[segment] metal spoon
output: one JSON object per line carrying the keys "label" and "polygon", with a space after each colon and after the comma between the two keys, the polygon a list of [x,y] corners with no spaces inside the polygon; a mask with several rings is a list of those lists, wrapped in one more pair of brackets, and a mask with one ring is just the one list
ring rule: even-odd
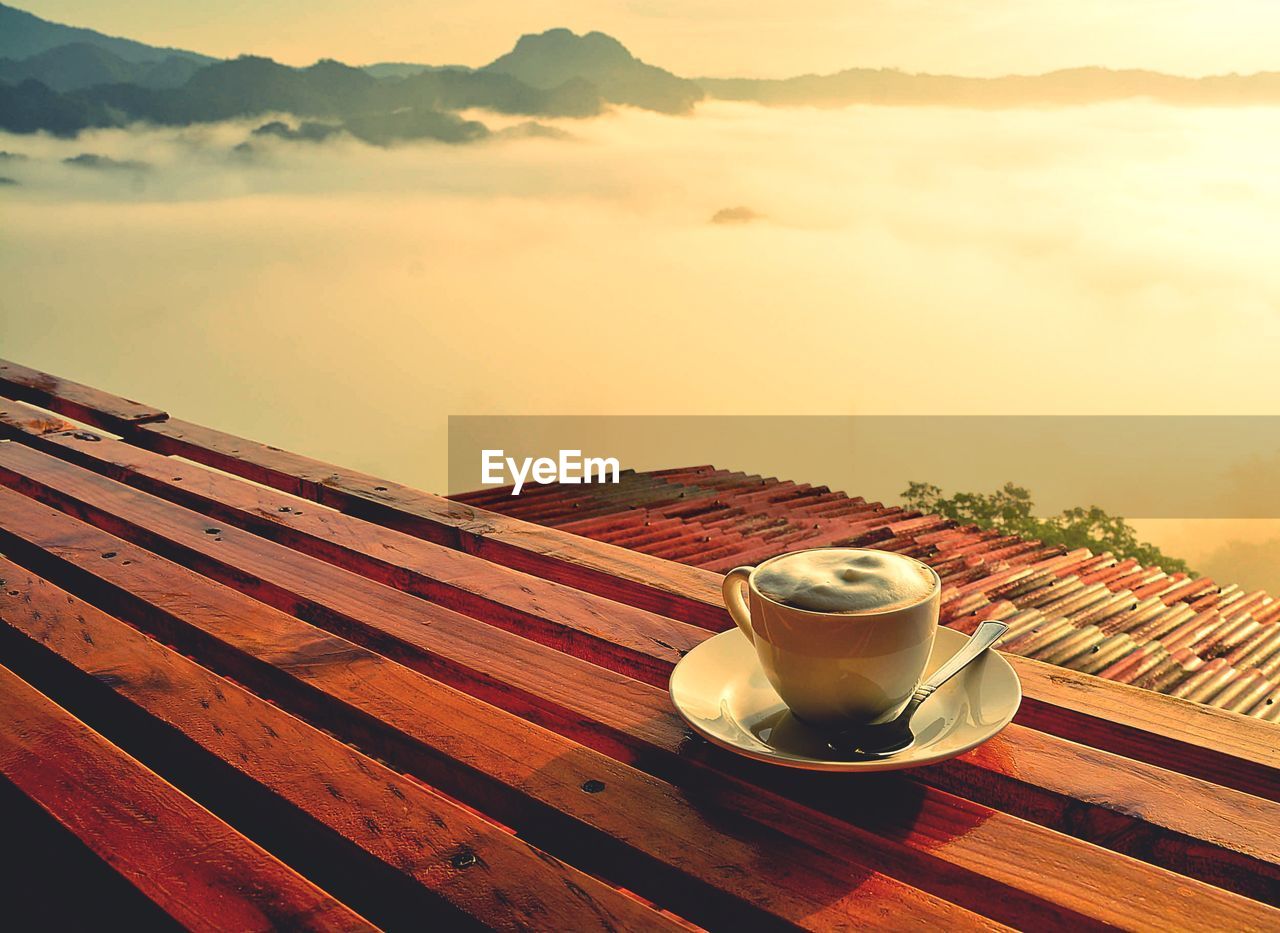
{"label": "metal spoon", "polygon": [[872,757],[885,757],[902,752],[914,745],[916,738],[910,727],[910,720],[919,708],[937,689],[967,666],[998,641],[1008,628],[1007,624],[997,621],[986,621],[980,624],[967,643],[929,677],[917,687],[904,709],[893,720],[864,727],[831,743],[832,747],[844,753]]}

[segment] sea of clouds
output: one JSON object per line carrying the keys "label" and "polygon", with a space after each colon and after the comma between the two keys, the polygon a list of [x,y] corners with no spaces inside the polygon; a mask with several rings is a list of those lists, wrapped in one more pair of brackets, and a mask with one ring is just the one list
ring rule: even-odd
{"label": "sea of clouds", "polygon": [[[1280,178],[1271,167],[1280,133],[1280,110],[1196,110],[1132,102],[1078,108],[981,112],[939,108],[770,109],[723,103],[704,104],[691,119],[622,110],[599,120],[556,123],[571,139],[509,137],[461,146],[426,143],[377,149],[344,137],[316,144],[250,136],[265,119],[200,127],[98,131],[73,140],[0,134],[1,174],[19,183],[0,188],[0,353],[161,405],[180,415],[433,489],[445,486],[444,438],[448,414],[796,414],[1266,414],[1277,406],[1274,347],[1280,332]],[[1178,524],[1184,555],[1213,571],[1219,545],[1272,549],[1248,564],[1280,566],[1277,529],[1237,523],[1201,540]],[[700,461],[716,461],[713,438]]]}

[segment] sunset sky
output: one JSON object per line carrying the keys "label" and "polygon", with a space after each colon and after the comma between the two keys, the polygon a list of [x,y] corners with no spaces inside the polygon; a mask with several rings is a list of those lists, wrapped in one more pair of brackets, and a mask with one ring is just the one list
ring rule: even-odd
{"label": "sunset sky", "polygon": [[1280,22],[1280,4],[1270,0],[972,0],[960,4],[911,0],[793,0],[787,4],[754,0],[485,0],[367,0],[42,0],[19,0],[15,5],[47,18],[157,44],[185,47],[222,57],[251,51],[297,65],[329,56],[353,63],[396,60],[480,65],[508,50],[517,35],[563,25],[580,32],[598,28],[621,39],[640,57],[686,75],[784,76],[862,66],[980,75],[1043,71],[1080,65],[1150,68],[1190,75],[1280,68],[1275,39]]}

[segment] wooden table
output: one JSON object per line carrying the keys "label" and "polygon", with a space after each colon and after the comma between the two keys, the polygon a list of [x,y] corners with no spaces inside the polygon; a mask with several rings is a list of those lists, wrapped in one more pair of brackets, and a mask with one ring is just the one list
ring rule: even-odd
{"label": "wooden table", "polygon": [[0,695],[0,799],[8,815],[6,908],[11,918],[114,920],[204,928],[525,927],[550,930],[762,927],[1280,929],[1280,731],[1276,726],[1012,656],[1027,696],[1015,723],[985,746],[947,763],[906,773],[859,776],[790,772],[739,759],[692,736],[672,708],[664,685],[679,656],[727,625],[717,575],[522,522],[172,418],[164,412],[8,362],[0,365]]}

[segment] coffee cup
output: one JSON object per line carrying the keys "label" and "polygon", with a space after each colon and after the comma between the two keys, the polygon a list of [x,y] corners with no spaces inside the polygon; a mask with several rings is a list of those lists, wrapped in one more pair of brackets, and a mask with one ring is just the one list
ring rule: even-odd
{"label": "coffee cup", "polygon": [[796,717],[819,728],[839,730],[884,721],[899,713],[917,687],[931,653],[938,623],[941,581],[929,565],[898,553],[858,548],[817,548],[780,555],[753,567],[737,567],[724,577],[723,596],[733,621],[754,646],[767,679]]}

